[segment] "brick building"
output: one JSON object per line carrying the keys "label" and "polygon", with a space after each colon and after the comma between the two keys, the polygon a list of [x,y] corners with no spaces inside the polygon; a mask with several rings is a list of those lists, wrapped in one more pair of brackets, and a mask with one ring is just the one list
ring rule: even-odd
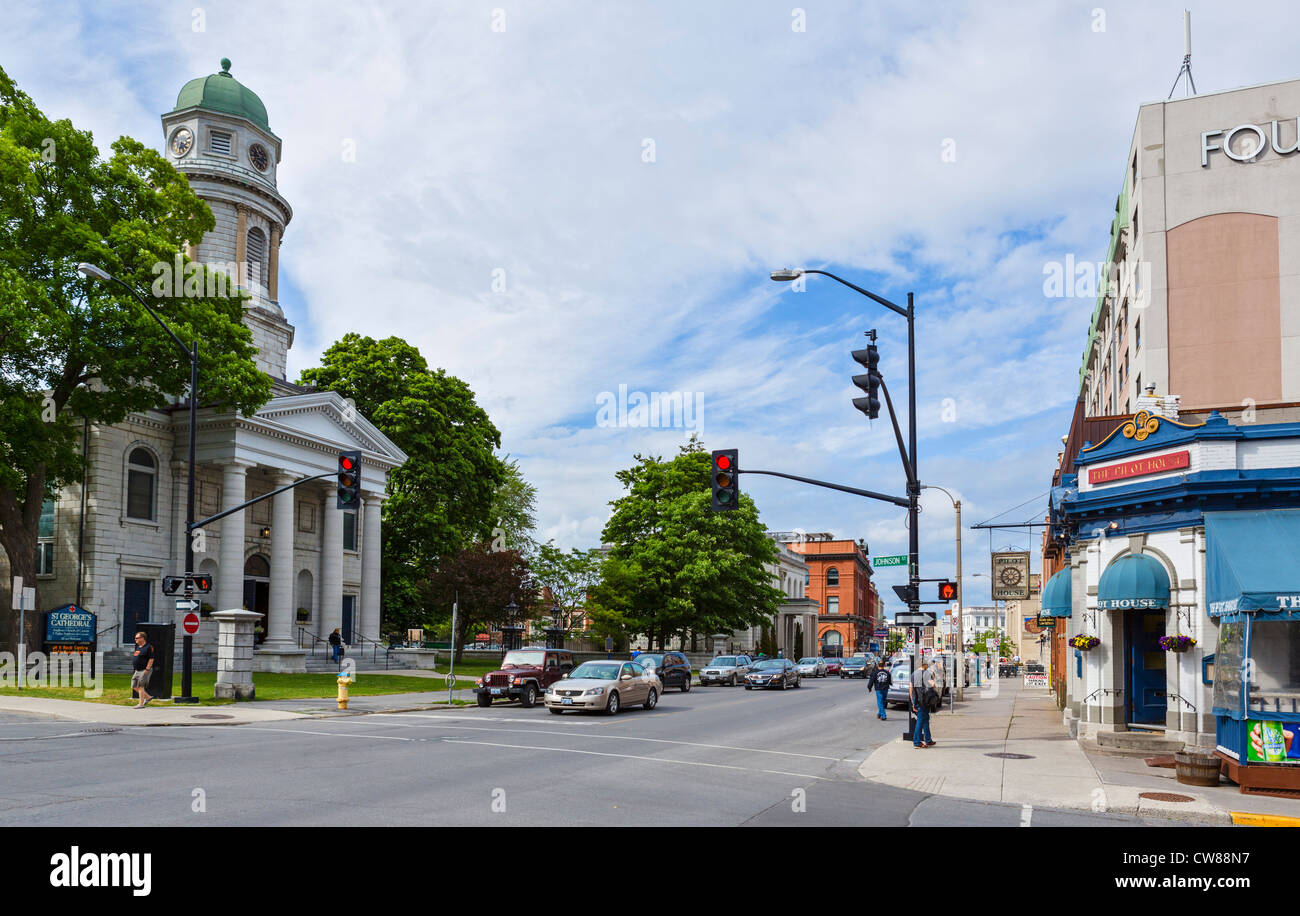
{"label": "brick building", "polygon": [[879,598],[874,585],[865,541],[838,540],[828,533],[806,535],[787,545],[791,551],[801,555],[808,568],[807,597],[819,604],[816,647],[824,655],[849,655],[859,649],[865,649],[871,640],[873,629],[881,619]]}

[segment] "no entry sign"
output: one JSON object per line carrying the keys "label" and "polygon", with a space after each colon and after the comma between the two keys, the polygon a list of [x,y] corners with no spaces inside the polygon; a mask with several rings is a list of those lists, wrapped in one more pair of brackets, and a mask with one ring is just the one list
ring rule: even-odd
{"label": "no entry sign", "polygon": [[183,620],[183,630],[185,634],[191,636],[196,634],[199,630],[200,620],[198,615],[192,612],[186,614]]}

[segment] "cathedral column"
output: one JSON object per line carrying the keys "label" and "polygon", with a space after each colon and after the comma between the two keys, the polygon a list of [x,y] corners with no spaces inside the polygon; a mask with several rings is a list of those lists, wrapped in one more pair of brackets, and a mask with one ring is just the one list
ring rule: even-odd
{"label": "cathedral column", "polygon": [[250,280],[247,262],[246,242],[247,238],[247,218],[248,208],[240,203],[237,207],[236,247],[237,284],[242,289],[247,289],[250,284]]}
{"label": "cathedral column", "polygon": [[382,638],[380,605],[381,595],[380,577],[381,573],[381,515],[383,495],[375,493],[365,493],[363,509],[361,572],[362,580],[358,619],[354,624],[354,630],[375,638]]}
{"label": "cathedral column", "polygon": [[[244,595],[244,563],[246,520],[245,512],[233,512],[220,521],[221,531],[217,588],[217,611],[238,610],[243,607]],[[232,461],[223,467],[222,507],[223,511],[231,509],[245,501],[247,471],[251,464],[237,461]]]}
{"label": "cathedral column", "polygon": [[336,490],[332,486],[323,495],[323,530],[321,548],[321,596],[318,619],[321,623],[320,637],[326,638],[337,628],[341,627],[342,619],[343,526],[342,511],[336,508]]}
{"label": "cathedral column", "polygon": [[278,301],[278,253],[281,237],[281,226],[272,224],[269,246],[268,277],[268,290],[269,300]]}
{"label": "cathedral column", "polygon": [[[267,635],[264,647],[270,649],[294,649],[293,626],[296,614],[293,606],[295,517],[294,506],[294,488],[272,497],[271,544],[271,562]],[[294,483],[294,476],[282,472],[275,477],[275,489]]]}

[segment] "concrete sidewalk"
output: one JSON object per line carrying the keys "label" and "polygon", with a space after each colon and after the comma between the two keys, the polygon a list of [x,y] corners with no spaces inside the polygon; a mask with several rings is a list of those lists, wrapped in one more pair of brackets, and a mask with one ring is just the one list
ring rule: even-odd
{"label": "concrete sidewalk", "polygon": [[[919,751],[901,737],[875,751],[860,765],[859,772],[867,780],[937,795],[996,803],[1072,809],[1231,825],[1234,811],[1300,814],[1300,801],[1240,796],[1234,787],[1211,789],[1177,784],[1172,770],[1151,771],[1160,775],[1134,772],[1133,763],[1148,771],[1142,760],[1129,758],[1124,769],[1099,765],[1067,734],[1054,699],[1046,689],[1024,690],[1021,679],[999,679],[984,688],[967,688],[966,701],[932,716],[931,729],[936,745]],[[1193,798],[1189,803],[1140,798],[1141,792],[1163,791]],[[906,715],[897,712],[900,730],[906,728]],[[1026,755],[1022,758],[997,757],[993,754]]]}
{"label": "concrete sidewalk", "polygon": [[302,714],[281,709],[269,708],[261,704],[239,703],[217,706],[179,705],[159,700],[140,710],[133,706],[35,697],[0,696],[0,712],[7,712],[117,726],[140,726],[233,725],[305,718]]}

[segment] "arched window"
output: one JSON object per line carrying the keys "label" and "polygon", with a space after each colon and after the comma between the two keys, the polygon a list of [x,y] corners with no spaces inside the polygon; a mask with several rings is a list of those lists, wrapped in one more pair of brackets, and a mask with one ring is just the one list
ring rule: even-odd
{"label": "arched window", "polygon": [[248,274],[249,282],[258,286],[266,286],[266,275],[267,251],[266,236],[260,228],[254,227],[249,229],[247,233],[246,254],[248,265]]}
{"label": "arched window", "polygon": [[247,559],[245,566],[245,576],[251,578],[269,578],[270,570],[269,563],[264,556],[255,554]]}
{"label": "arched window", "polygon": [[143,448],[135,448],[128,457],[127,494],[127,518],[153,521],[155,517],[157,466],[156,461],[150,452]]}
{"label": "arched window", "polygon": [[839,577],[837,568],[833,567],[827,568],[826,577],[826,582],[827,586],[837,586],[839,583]]}

